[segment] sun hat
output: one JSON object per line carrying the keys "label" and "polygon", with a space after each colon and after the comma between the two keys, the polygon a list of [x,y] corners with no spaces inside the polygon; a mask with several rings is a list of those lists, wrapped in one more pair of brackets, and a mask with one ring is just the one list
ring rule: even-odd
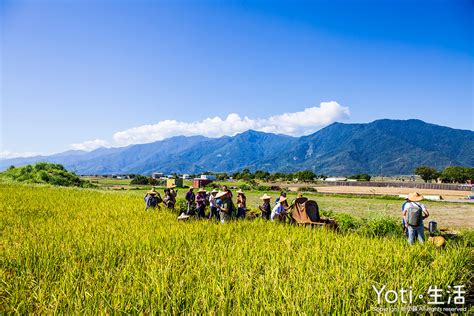
{"label": "sun hat", "polygon": [[424,199],[424,196],[420,194],[417,192],[413,192],[408,195],[408,200],[415,202],[420,201]]}
{"label": "sun hat", "polygon": [[259,198],[263,200],[265,200],[273,198],[265,193],[262,197]]}
{"label": "sun hat", "polygon": [[227,192],[225,191],[221,191],[217,193],[216,198],[219,198],[227,194]]}
{"label": "sun hat", "polygon": [[243,194],[245,193],[241,190],[243,189],[239,189],[237,192],[237,194]]}
{"label": "sun hat", "polygon": [[207,192],[204,188],[200,188],[197,192],[198,193],[206,193]]}
{"label": "sun hat", "polygon": [[283,196],[280,196],[279,202],[283,202],[287,200],[287,198]]}
{"label": "sun hat", "polygon": [[215,189],[214,189],[209,193],[214,194],[212,193],[217,193],[219,192]]}
{"label": "sun hat", "polygon": [[156,189],[154,188],[151,189],[151,190],[147,192],[147,194],[154,195],[158,194],[157,193]]}

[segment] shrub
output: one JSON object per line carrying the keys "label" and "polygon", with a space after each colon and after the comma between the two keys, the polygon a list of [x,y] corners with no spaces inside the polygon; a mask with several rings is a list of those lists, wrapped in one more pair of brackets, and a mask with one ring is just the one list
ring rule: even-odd
{"label": "shrub", "polygon": [[271,187],[270,186],[262,185],[258,185],[255,189],[258,191],[270,191],[271,189]]}
{"label": "shrub", "polygon": [[400,224],[396,219],[378,214],[371,214],[365,221],[361,229],[361,233],[367,236],[373,237],[378,236],[387,236],[391,235],[393,236],[400,235],[401,231]]}
{"label": "shrub", "polygon": [[248,191],[251,190],[252,190],[252,186],[251,186],[247,184],[242,184],[238,186],[239,189]]}

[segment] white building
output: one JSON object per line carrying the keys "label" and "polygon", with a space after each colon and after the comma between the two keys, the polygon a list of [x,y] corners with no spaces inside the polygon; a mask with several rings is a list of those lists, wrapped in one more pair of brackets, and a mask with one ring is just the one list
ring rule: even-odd
{"label": "white building", "polygon": [[215,181],[216,180],[216,176],[214,175],[204,175],[204,174],[200,176],[200,179],[209,180]]}

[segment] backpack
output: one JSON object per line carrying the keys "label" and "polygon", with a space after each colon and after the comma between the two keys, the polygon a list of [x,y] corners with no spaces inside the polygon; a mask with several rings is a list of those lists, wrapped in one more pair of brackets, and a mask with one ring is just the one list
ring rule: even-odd
{"label": "backpack", "polygon": [[420,226],[422,222],[422,207],[415,203],[415,205],[412,204],[407,210],[407,224],[411,226]]}

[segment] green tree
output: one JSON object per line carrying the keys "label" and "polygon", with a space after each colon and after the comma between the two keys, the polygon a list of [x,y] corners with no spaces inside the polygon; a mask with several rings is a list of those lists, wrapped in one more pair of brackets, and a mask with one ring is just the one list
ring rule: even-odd
{"label": "green tree", "polygon": [[417,176],[418,175],[426,182],[436,179],[440,176],[439,175],[438,171],[434,168],[427,166],[420,166],[416,168],[414,172]]}
{"label": "green tree", "polygon": [[314,181],[314,180],[317,176],[314,172],[307,170],[303,171],[298,171],[292,176],[300,181],[307,182]]}
{"label": "green tree", "polygon": [[441,174],[441,178],[444,182],[459,183],[463,183],[467,181],[465,180],[472,179],[473,179],[474,175],[474,168],[457,166],[452,166],[445,168]]}

